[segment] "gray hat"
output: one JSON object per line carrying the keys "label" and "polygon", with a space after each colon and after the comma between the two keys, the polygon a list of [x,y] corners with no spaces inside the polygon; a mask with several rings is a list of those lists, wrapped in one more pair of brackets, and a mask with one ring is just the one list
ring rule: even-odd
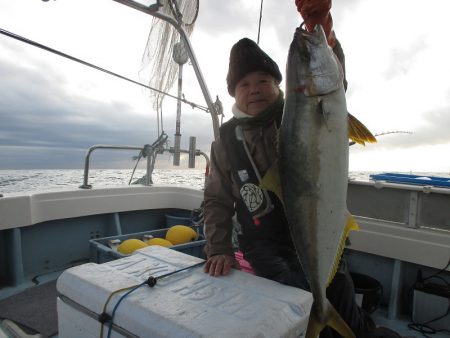
{"label": "gray hat", "polygon": [[226,80],[227,80],[228,91],[231,96],[234,97],[236,84],[247,74],[256,71],[264,71],[271,75],[280,83],[282,79],[282,76],[276,63],[253,41],[247,38],[243,38],[236,43],[232,48],[230,52],[229,68]]}

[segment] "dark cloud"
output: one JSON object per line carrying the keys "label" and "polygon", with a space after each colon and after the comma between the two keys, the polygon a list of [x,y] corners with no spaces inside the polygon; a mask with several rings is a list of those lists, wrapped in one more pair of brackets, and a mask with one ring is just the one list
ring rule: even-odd
{"label": "dark cloud", "polygon": [[[147,116],[138,115],[131,105],[117,100],[107,103],[73,95],[64,91],[64,78],[53,71],[48,66],[42,65],[36,69],[30,68],[23,68],[8,62],[0,62],[0,120],[0,168],[79,168],[83,166],[84,156],[88,148],[95,144],[125,145],[142,146],[147,143],[151,144],[157,137],[156,119],[152,113]],[[188,148],[188,136],[186,130],[193,130],[203,135],[198,137],[197,148],[208,152],[212,135],[208,131],[210,124],[207,114],[199,121],[194,115],[202,114],[183,105],[185,112],[182,116],[182,148]],[[132,152],[119,155],[115,152],[106,156],[104,150],[95,154],[96,160],[94,166],[107,168],[128,167],[133,164],[130,160]],[[172,141],[175,127],[174,113],[168,112],[168,117],[164,119],[164,127]]]}
{"label": "dark cloud", "polygon": [[424,145],[433,145],[446,144],[450,143],[450,135],[448,131],[448,127],[450,124],[450,103],[447,107],[433,110],[424,115],[424,120],[420,127],[413,131],[407,142],[403,141],[399,138],[398,140],[392,140],[391,143],[393,146],[406,147],[406,148]]}
{"label": "dark cloud", "polygon": [[391,150],[401,148],[405,149],[423,146],[429,146],[445,144],[450,144],[450,135],[448,132],[448,127],[450,124],[450,104],[446,107],[433,110],[423,116],[424,120],[419,127],[410,130],[406,129],[396,129],[380,131],[377,131],[377,134],[384,134],[377,137],[378,141],[377,144],[369,145],[366,150],[375,149],[387,149]]}
{"label": "dark cloud", "polygon": [[[131,107],[119,102],[114,102],[107,104],[84,98],[73,96],[63,91],[59,77],[48,71],[27,70],[8,64],[0,64],[0,74],[9,80],[0,82],[0,99],[2,103],[0,107],[0,118],[2,123],[0,128],[3,145],[29,145],[34,142],[57,146],[85,147],[89,139],[93,142],[109,142],[117,139],[117,132],[119,125],[128,141],[137,141],[142,138],[143,129],[138,121],[125,120],[125,116],[135,113]],[[8,139],[2,138],[3,134],[8,134]]]}

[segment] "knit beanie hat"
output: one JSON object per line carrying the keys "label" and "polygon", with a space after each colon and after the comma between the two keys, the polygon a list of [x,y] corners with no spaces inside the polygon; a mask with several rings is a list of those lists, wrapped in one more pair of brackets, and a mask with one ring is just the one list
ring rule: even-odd
{"label": "knit beanie hat", "polygon": [[246,75],[251,72],[258,71],[263,71],[273,76],[277,81],[281,82],[282,76],[276,63],[253,41],[247,38],[243,38],[236,43],[231,49],[229,63],[229,68],[226,80],[227,80],[228,92],[234,98],[235,88],[238,82]]}

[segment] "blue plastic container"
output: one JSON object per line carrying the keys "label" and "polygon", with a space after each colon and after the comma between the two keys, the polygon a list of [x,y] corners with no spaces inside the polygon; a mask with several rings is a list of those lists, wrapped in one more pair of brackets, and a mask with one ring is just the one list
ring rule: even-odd
{"label": "blue plastic container", "polygon": [[[168,228],[155,230],[114,236],[92,239],[90,241],[91,260],[97,263],[102,263],[125,257],[127,256],[110,247],[109,243],[113,240],[119,239],[121,242],[133,238],[142,240],[146,235],[150,235],[154,237],[165,238]],[[206,241],[200,231],[199,238],[195,241],[183,244],[175,245],[168,248],[185,253],[189,255],[204,258],[204,248]]]}
{"label": "blue plastic container", "polygon": [[184,225],[188,226],[192,225],[192,221],[191,214],[190,212],[177,211],[179,212],[172,212],[165,215],[166,221],[166,227],[170,227],[176,225]]}
{"label": "blue plastic container", "polygon": [[450,178],[433,176],[421,175],[402,174],[394,173],[384,173],[380,174],[376,174],[370,175],[370,178],[374,180],[380,180],[395,183],[405,184],[422,185],[442,187],[450,187]]}

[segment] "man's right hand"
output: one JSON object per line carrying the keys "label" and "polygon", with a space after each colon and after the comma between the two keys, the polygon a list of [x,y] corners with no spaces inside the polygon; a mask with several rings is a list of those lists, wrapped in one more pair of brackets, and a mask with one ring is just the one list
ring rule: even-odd
{"label": "man's right hand", "polygon": [[217,276],[226,275],[230,272],[231,268],[240,269],[239,264],[234,257],[229,255],[224,254],[215,255],[210,257],[207,261],[204,267],[204,273],[208,273],[212,276]]}

